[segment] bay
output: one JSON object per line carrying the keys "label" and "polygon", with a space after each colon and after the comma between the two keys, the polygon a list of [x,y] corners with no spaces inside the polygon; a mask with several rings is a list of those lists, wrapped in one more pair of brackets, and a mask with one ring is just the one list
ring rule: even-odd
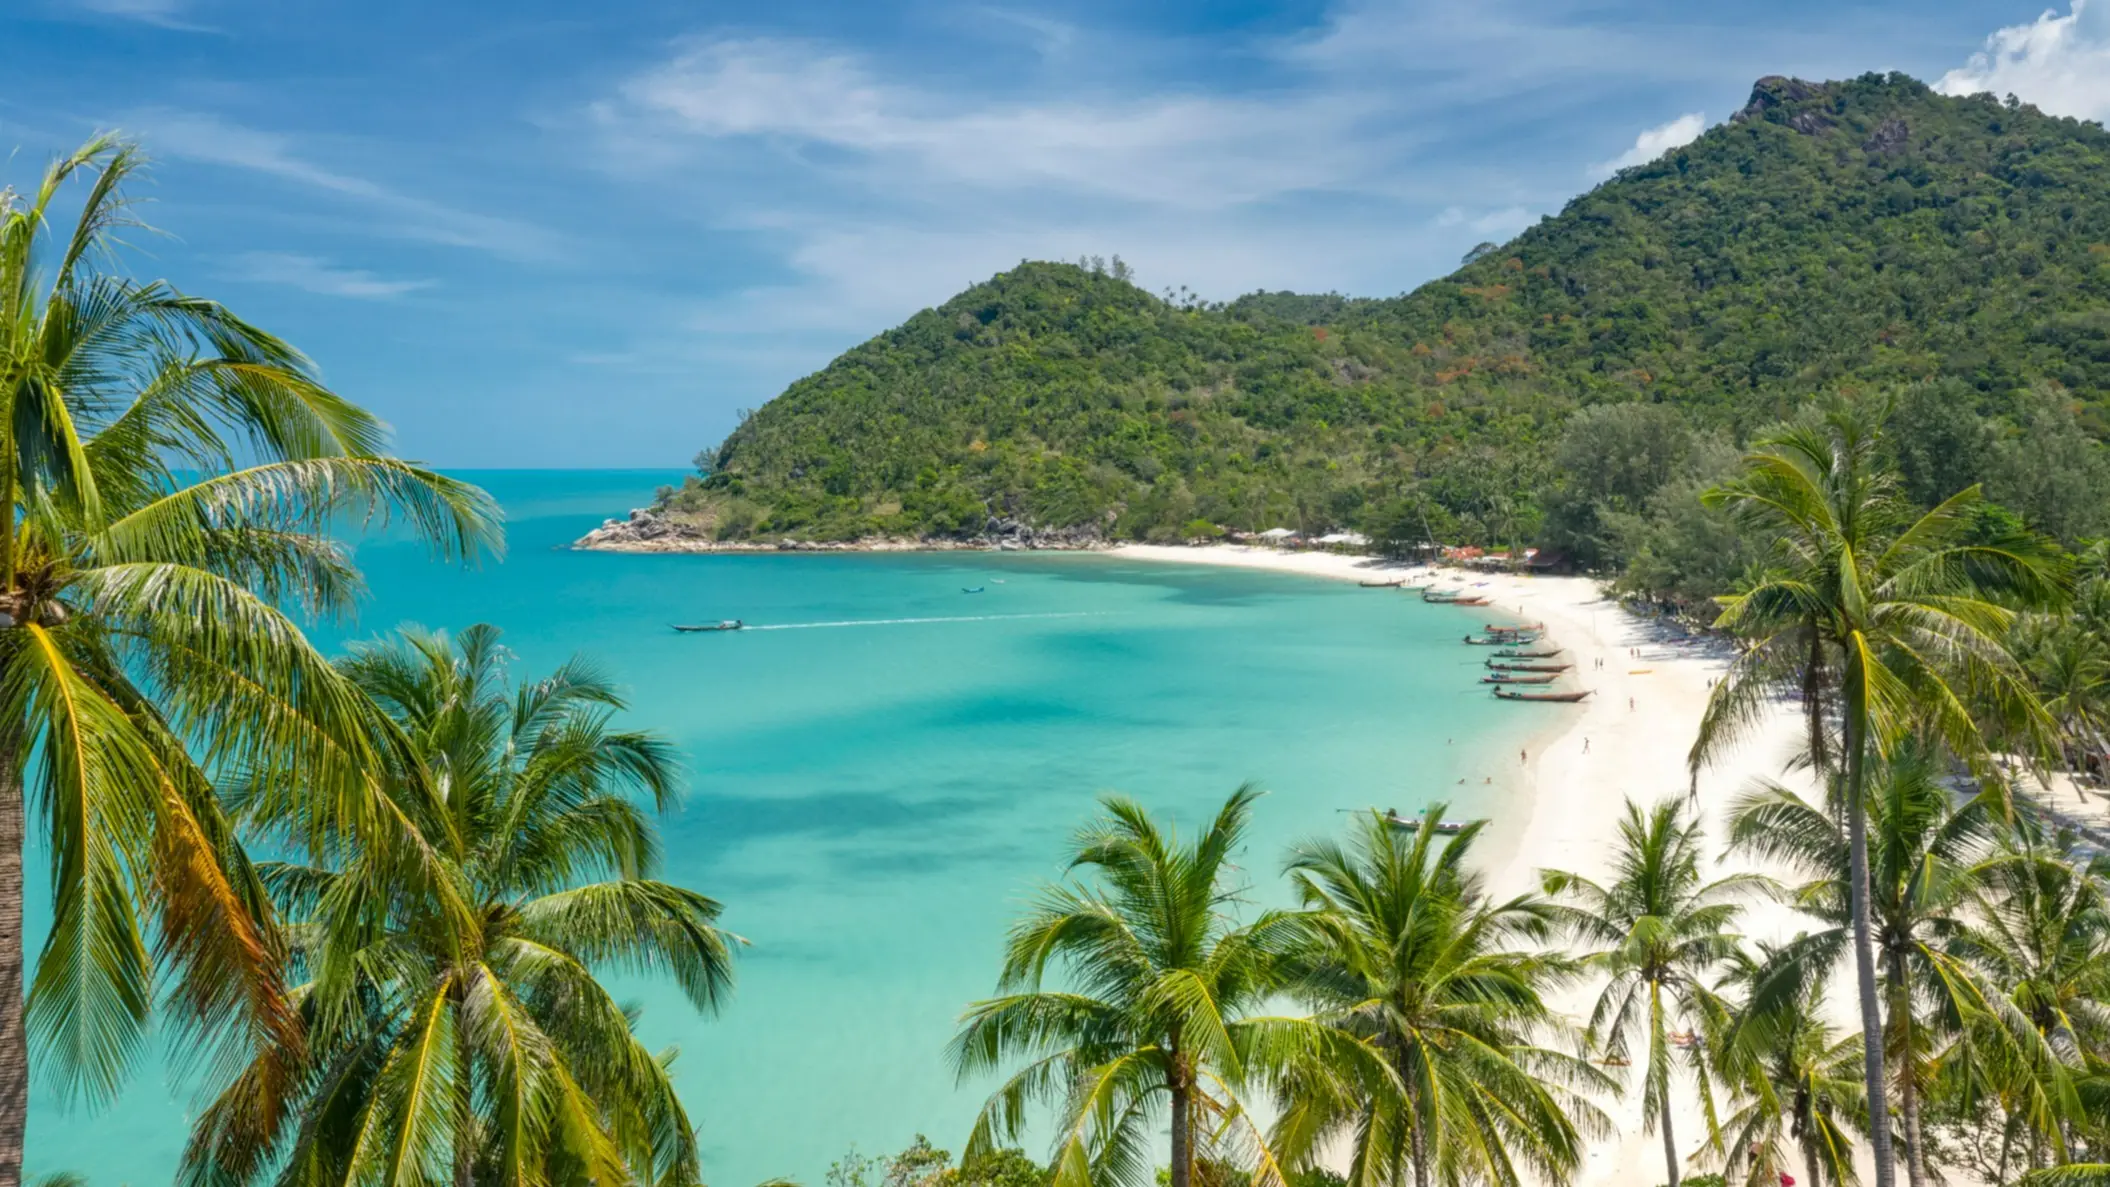
{"label": "bay", "polygon": [[[846,1149],[891,1153],[921,1132],[957,1152],[988,1083],[957,1086],[942,1054],[961,1008],[993,990],[1004,931],[1043,881],[1060,876],[1064,842],[1109,791],[1131,795],[1191,832],[1243,781],[1267,788],[1239,863],[1255,906],[1284,902],[1279,863],[1289,841],[1341,827],[1341,810],[1391,806],[1406,814],[1440,798],[1469,813],[1517,779],[1516,744],[1543,721],[1487,697],[1476,681],[1479,657],[1455,645],[1467,617],[1402,594],[1283,575],[1138,562],[1090,554],[789,554],[686,556],[577,553],[568,542],[677,475],[637,472],[505,471],[467,473],[508,510],[509,555],[468,571],[439,566],[406,542],[366,542],[358,552],[373,594],[356,627],[315,632],[331,647],[406,623],[453,629],[481,621],[499,625],[524,677],[582,652],[609,668],[633,700],[629,721],[663,731],[684,752],[690,790],[684,810],[663,823],[667,877],[723,900],[726,925],[747,939],[735,998],[718,1017],[700,1017],[664,982],[615,977],[652,1045],[678,1045],[677,1081],[701,1130],[709,1182],[733,1187],[784,1175],[813,1185]],[[64,1112],[40,1089],[33,1110],[30,1168],[84,1172],[95,1184],[168,1182],[194,1097],[181,1077],[147,1066],[114,1110]],[[677,636],[668,624],[739,617],[758,630]]]}

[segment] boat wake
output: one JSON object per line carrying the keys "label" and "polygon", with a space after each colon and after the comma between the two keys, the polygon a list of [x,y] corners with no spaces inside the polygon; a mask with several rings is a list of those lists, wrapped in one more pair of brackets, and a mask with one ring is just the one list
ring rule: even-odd
{"label": "boat wake", "polygon": [[1058,619],[1100,616],[1112,612],[1052,612],[1047,613],[998,614],[994,615],[912,617],[886,619],[830,621],[826,622],[747,625],[745,631],[766,631],[944,623]]}

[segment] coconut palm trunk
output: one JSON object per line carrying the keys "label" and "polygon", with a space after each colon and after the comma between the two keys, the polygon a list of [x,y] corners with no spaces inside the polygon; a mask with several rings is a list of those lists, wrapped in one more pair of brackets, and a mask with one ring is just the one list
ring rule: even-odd
{"label": "coconut palm trunk", "polygon": [[24,1024],[23,872],[25,832],[25,808],[21,772],[12,748],[0,750],[0,1187],[20,1187],[27,1114],[28,1054]]}
{"label": "coconut palm trunk", "polygon": [[1409,1123],[1407,1127],[1410,1146],[1410,1155],[1415,1187],[1431,1187],[1429,1136],[1417,1082],[1414,1077],[1403,1052],[1397,1070],[1400,1083],[1406,1087],[1409,1110]]}
{"label": "coconut palm trunk", "polygon": [[1668,1179],[1668,1187],[1679,1187],[1680,1179],[1674,1134],[1669,1105],[1666,1100],[1660,1111],[1660,1126],[1663,1139]]}
{"label": "coconut palm trunk", "polygon": [[1650,1075],[1655,1077],[1662,1068],[1661,1080],[1657,1086],[1658,1121],[1663,1141],[1668,1187],[1679,1187],[1680,1178],[1669,1095],[1667,1054],[1663,1050],[1666,1044],[1662,1003],[1662,970],[1651,970],[1643,975],[1650,977],[1651,1033]]}
{"label": "coconut palm trunk", "polygon": [[1913,1056],[1915,1040],[1911,987],[1903,951],[1892,949],[1885,954],[1891,999],[1889,1019],[1898,1055],[1897,1075],[1900,1122],[1902,1126],[1906,1173],[1910,1187],[1922,1187],[1927,1181],[1919,1103],[1919,1083]]}
{"label": "coconut palm trunk", "polygon": [[1187,1061],[1180,1052],[1178,1030],[1176,1026],[1171,1036],[1167,1085],[1171,1103],[1170,1107],[1171,1147],[1170,1187],[1191,1187],[1194,1164],[1192,1101],[1192,1073]]}
{"label": "coconut palm trunk", "polygon": [[1849,660],[1844,724],[1848,793],[1850,915],[1864,1054],[1864,1078],[1869,1100],[1869,1137],[1874,1160],[1875,1187],[1893,1187],[1895,1171],[1887,1104],[1887,1084],[1884,1068],[1882,1017],[1876,979],[1870,917],[1870,891],[1867,823],[1864,800],[1866,775],[1865,693],[1856,677],[1862,665],[1857,658]]}

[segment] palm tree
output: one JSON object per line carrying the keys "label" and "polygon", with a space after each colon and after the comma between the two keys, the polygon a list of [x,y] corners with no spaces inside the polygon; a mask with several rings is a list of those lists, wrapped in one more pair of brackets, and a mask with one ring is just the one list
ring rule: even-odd
{"label": "palm tree", "polygon": [[[113,232],[132,224],[122,186],[142,163],[131,146],[100,136],[51,166],[31,194],[0,191],[0,823],[0,1187],[19,1184],[31,1039],[40,1065],[69,1097],[107,1101],[139,1050],[157,991],[164,988],[188,1047],[234,1042],[299,1048],[298,1023],[280,991],[280,948],[264,919],[265,898],[214,802],[207,775],[220,770],[299,771],[311,792],[332,798],[346,825],[378,828],[364,776],[375,762],[361,727],[361,702],[278,606],[343,613],[359,591],[358,574],[329,530],[347,515],[399,512],[441,553],[462,557],[497,544],[496,513],[481,492],[385,456],[385,426],[325,388],[299,352],[213,303],[110,271]],[[25,1004],[21,923],[26,781],[35,790],[42,841],[53,868],[53,918]],[[67,183],[87,181],[71,230],[53,220]]]}
{"label": "palm tree", "polygon": [[2075,1082],[2085,1070],[2110,1058],[2110,888],[2104,884],[2110,865],[2102,856],[2083,857],[2071,835],[2059,831],[2046,836],[2038,824],[2024,816],[2005,848],[1973,869],[1972,916],[1949,946],[1956,955],[1983,970],[1984,980],[2000,988],[2010,1027],[2040,1041],[2040,1046],[2009,1063],[2009,1079],[2023,1082],[2026,1117],[2063,1158],[2082,1105]]}
{"label": "palm tree", "polygon": [[[1228,860],[1241,842],[1256,789],[1244,786],[1229,798],[1207,831],[1190,846],[1182,846],[1134,801],[1118,796],[1101,800],[1107,816],[1077,835],[1069,868],[1096,872],[1097,885],[1053,884],[1010,933],[997,997],[970,1006],[948,1053],[962,1081],[1022,1058],[1028,1061],[993,1094],[979,1115],[963,1158],[980,1158],[1021,1133],[1029,1104],[1046,1101],[1058,1109],[1053,1187],[1149,1183],[1149,1162],[1142,1146],[1149,1128],[1169,1115],[1171,1187],[1191,1187],[1204,1143],[1245,1118],[1234,1093],[1247,1078],[1247,1060],[1275,1022],[1250,1016],[1278,986],[1277,957],[1291,930],[1287,918],[1276,913],[1239,927],[1227,910],[1236,896]],[[1049,987],[1050,965],[1063,964],[1067,989]]]}
{"label": "palm tree", "polygon": [[1769,885],[1761,877],[1738,875],[1707,882],[1700,873],[1701,827],[1677,800],[1665,800],[1646,812],[1630,800],[1626,805],[1610,883],[1602,885],[1573,872],[1543,871],[1545,891],[1564,900],[1555,910],[1555,923],[1595,949],[1582,957],[1584,967],[1610,977],[1593,1008],[1587,1034],[1591,1046],[1615,1064],[1629,1063],[1637,1029],[1647,1048],[1642,1103],[1650,1126],[1661,1131],[1670,1187],[1678,1186],[1680,1164],[1673,1129],[1670,1092],[1674,1061],[1683,1063],[1703,1101],[1712,1131],[1715,1117],[1706,1037],[1716,1033],[1728,1018],[1728,1007],[1707,985],[1708,974],[1736,954],[1738,937],[1728,930],[1742,911],[1734,899]]}
{"label": "palm tree", "polygon": [[2046,712],[2058,725],[2067,768],[2081,774],[2104,758],[2106,729],[2110,729],[2110,642],[2083,624],[2050,621],[2031,624],[2032,629],[2018,631],[2014,647],[2030,675]]}
{"label": "palm tree", "polygon": [[[1873,418],[1854,408],[1836,405],[1820,418],[1793,422],[1755,445],[1741,478],[1706,495],[1708,505],[1732,508],[1755,539],[1777,540],[1778,562],[1723,599],[1717,626],[1743,636],[1748,645],[1715,687],[1689,758],[1694,775],[1716,754],[1766,717],[1776,692],[1801,698],[1809,762],[1822,774],[1842,773],[1849,844],[1851,930],[1863,1027],[1865,1074],[1871,1102],[1885,1100],[1881,1015],[1868,909],[1865,793],[1870,762],[1886,757],[1914,730],[1930,731],[1959,756],[1985,769],[1986,746],[1971,707],[1986,704],[2038,746],[2050,736],[2050,723],[2003,642],[2016,615],[2006,604],[2039,604],[2057,597],[2064,583],[2053,548],[2034,536],[1987,543],[1965,542],[1982,499],[1974,486],[1917,518],[1902,497],[1894,470],[1883,461]],[[1892,1187],[1894,1166],[1887,1108],[1872,1108],[1870,1133],[1877,1187]]]}
{"label": "palm tree", "polygon": [[1541,991],[1572,971],[1567,962],[1535,948],[1548,932],[1549,911],[1534,895],[1490,902],[1480,876],[1467,867],[1479,823],[1446,842],[1434,832],[1444,808],[1429,807],[1418,830],[1406,831],[1374,813],[1358,821],[1348,847],[1327,839],[1294,848],[1287,865],[1307,912],[1287,965],[1289,989],[1314,1009],[1314,1019],[1377,1051],[1391,1075],[1358,1080],[1357,1065],[1326,1056],[1283,1075],[1275,1152],[1287,1164],[1301,1163],[1342,1134],[1353,1143],[1351,1182],[1359,1185],[1463,1183],[1517,1184],[1527,1169],[1537,1182],[1563,1183],[1579,1170],[1585,1134],[1606,1132],[1609,1123],[1583,1093],[1613,1088],[1608,1078],[1586,1062],[1540,1044],[1540,1037],[1562,1029]]}
{"label": "palm tree", "polygon": [[2063,1166],[2035,1170],[2024,1175],[2018,1180],[2017,1187],[2110,1187],[2110,1163],[2076,1163]]}
{"label": "palm tree", "polygon": [[1797,1146],[1810,1187],[1849,1187],[1858,1180],[1853,1159],[1856,1131],[1865,1126],[1866,1096],[1860,1081],[1860,1046],[1857,1035],[1844,1035],[1824,1018],[1827,972],[1808,978],[1805,957],[1792,945],[1784,948],[1762,947],[1758,960],[1742,957],[1722,987],[1740,990],[1745,997],[1716,1054],[1717,1067],[1743,1101],[1723,1124],[1731,1174],[1742,1166],[1748,1187],[1772,1187],[1786,1169],[1786,1141]]}
{"label": "palm tree", "polygon": [[593,970],[608,967],[669,974],[698,1009],[714,1010],[731,989],[731,954],[713,899],[652,878],[660,854],[646,807],[670,808],[676,796],[672,754],[657,736],[612,727],[623,701],[594,667],[575,659],[546,678],[512,689],[496,629],[475,625],[456,639],[418,632],[355,650],[341,670],[384,711],[403,758],[388,791],[439,858],[450,895],[399,880],[394,860],[347,838],[304,854],[306,861],[260,863],[260,874],[290,925],[293,967],[303,979],[291,992],[309,1029],[305,1060],[291,1076],[300,1120],[258,1125],[255,1098],[282,1070],[270,1059],[257,1059],[201,1117],[185,1162],[190,1183],[245,1182],[274,1167],[284,1184],[535,1183],[569,1180],[690,1187],[700,1181],[693,1133],[662,1060],[646,1050]]}
{"label": "palm tree", "polygon": [[[1942,782],[1937,750],[1921,742],[1897,749],[1874,773],[1866,801],[1871,929],[1885,992],[1884,1051],[1897,1091],[1909,1182],[1915,1187],[1928,1181],[1920,1106],[1935,1071],[1930,1058],[1932,1033],[1960,1034],[1967,1025],[1988,1015],[1994,997],[1971,967],[1947,952],[1946,944],[1962,926],[1974,867],[1997,835],[2002,800],[1991,790],[1959,805]],[[1784,863],[1810,879],[1792,893],[1795,906],[1829,925],[1784,948],[1763,991],[1791,1000],[1821,978],[1847,953],[1850,930],[1850,840],[1842,826],[1839,781],[1833,780],[1832,804],[1820,810],[1781,786],[1768,784],[1741,798],[1732,812],[1731,849]]]}

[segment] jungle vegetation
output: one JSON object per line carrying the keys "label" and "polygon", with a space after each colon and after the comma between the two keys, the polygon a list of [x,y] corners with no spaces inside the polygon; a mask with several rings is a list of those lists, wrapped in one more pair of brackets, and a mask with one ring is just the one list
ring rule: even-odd
{"label": "jungle vegetation", "polygon": [[1224,304],[1143,291],[1117,266],[1025,262],[854,348],[747,417],[661,505],[692,531],[722,540],[974,535],[994,516],[1095,538],[1174,541],[1230,531],[1352,528],[1391,542],[1546,546],[1584,568],[1628,571],[1637,588],[1688,595],[1721,592],[1742,558],[1724,524],[1695,510],[1694,493],[1728,474],[1741,443],[1819,394],[1885,399],[1910,408],[1891,447],[1921,505],[1976,481],[2003,511],[2068,542],[2110,531],[2110,464],[2102,447],[2110,389],[2110,132],[1988,96],[1947,98],[1902,75],[1819,84],[1764,78],[1737,116],[1655,161],[1625,170],[1517,237],[1414,291],[1388,300],[1259,292]]}

